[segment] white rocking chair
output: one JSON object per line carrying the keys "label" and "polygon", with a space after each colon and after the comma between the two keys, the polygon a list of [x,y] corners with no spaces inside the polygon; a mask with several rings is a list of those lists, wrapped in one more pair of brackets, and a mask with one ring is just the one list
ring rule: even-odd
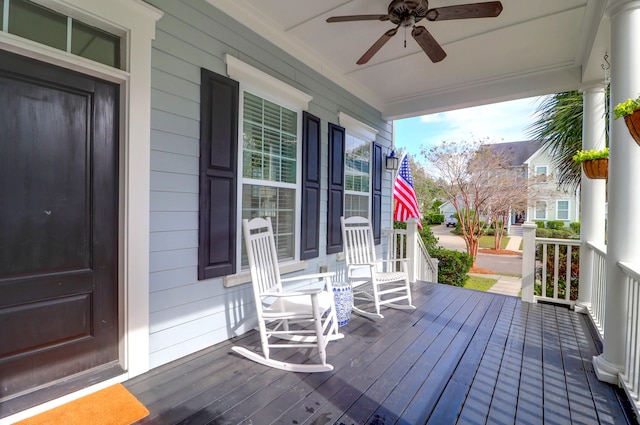
{"label": "white rocking chair", "polygon": [[[243,219],[243,229],[251,275],[262,348],[262,355],[243,347],[233,346],[233,351],[263,365],[294,372],[323,372],[333,370],[333,366],[326,362],[326,348],[327,342],[344,337],[338,331],[338,322],[336,317],[331,279],[334,273],[322,273],[281,279],[278,264],[277,252],[270,218],[255,218],[250,221]],[[298,364],[281,361],[269,357],[271,348],[317,348],[321,363]],[[305,281],[313,280],[323,283],[323,288],[283,291],[282,282]],[[287,341],[270,342],[270,338]]]}
{"label": "white rocking chair", "polygon": [[[376,254],[372,228],[367,218],[356,216],[347,218],[341,217],[341,222],[347,278],[352,286],[354,302],[353,311],[366,317],[375,318],[383,318],[380,309],[383,305],[398,309],[416,309],[412,304],[411,288],[408,279],[406,259],[376,260]],[[363,310],[359,305],[363,302],[370,305],[373,301],[375,312]],[[406,300],[406,304],[397,302]]]}

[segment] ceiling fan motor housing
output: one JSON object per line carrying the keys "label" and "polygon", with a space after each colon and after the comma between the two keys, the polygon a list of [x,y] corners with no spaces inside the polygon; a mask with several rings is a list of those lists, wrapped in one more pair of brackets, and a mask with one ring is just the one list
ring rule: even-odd
{"label": "ceiling fan motor housing", "polygon": [[426,17],[428,9],[428,0],[392,0],[388,9],[389,20],[396,25],[401,25],[410,20],[412,24]]}

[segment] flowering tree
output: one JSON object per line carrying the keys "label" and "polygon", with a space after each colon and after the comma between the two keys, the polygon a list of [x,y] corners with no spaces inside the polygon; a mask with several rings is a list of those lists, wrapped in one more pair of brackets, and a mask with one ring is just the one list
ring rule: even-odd
{"label": "flowering tree", "polygon": [[473,258],[475,268],[480,237],[486,234],[492,223],[500,223],[495,230],[498,235],[496,242],[498,249],[505,223],[508,219],[511,209],[526,206],[528,193],[528,181],[521,168],[514,168],[508,151],[491,148],[480,141],[474,142],[446,142],[431,148],[422,148],[422,154],[431,165],[431,169],[440,189],[445,193],[447,198],[453,205],[457,213],[462,234],[466,244],[468,254]]}

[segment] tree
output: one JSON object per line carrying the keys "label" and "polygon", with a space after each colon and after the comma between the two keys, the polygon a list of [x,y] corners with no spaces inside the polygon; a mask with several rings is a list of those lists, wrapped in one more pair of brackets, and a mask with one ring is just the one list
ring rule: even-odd
{"label": "tree", "polygon": [[457,213],[462,234],[466,244],[468,254],[473,258],[473,265],[475,268],[480,237],[486,234],[492,222],[500,221],[505,222],[511,208],[526,204],[528,181],[519,171],[511,167],[511,159],[507,151],[489,148],[480,142],[462,142],[446,142],[431,148],[422,147],[422,153],[431,164],[433,170],[437,172],[436,180],[440,189],[445,193],[447,198],[453,205]]}
{"label": "tree", "polygon": [[581,175],[580,165],[574,162],[572,158],[582,147],[583,94],[577,91],[571,91],[554,94],[545,98],[537,109],[538,119],[527,129],[530,135],[536,140],[541,140],[544,148],[554,159],[553,165],[558,173],[558,185],[574,191],[580,183]]}

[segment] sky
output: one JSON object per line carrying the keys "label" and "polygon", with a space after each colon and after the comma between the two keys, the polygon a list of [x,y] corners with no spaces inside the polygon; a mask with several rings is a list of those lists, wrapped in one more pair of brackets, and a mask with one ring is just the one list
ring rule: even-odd
{"label": "sky", "polygon": [[527,133],[526,128],[535,121],[535,112],[541,101],[541,97],[529,98],[475,107],[399,120],[395,121],[395,145],[397,149],[405,149],[420,162],[424,162],[424,158],[419,154],[422,146],[429,147],[439,144],[444,141],[467,141],[487,139],[491,143],[523,141],[531,139]]}

